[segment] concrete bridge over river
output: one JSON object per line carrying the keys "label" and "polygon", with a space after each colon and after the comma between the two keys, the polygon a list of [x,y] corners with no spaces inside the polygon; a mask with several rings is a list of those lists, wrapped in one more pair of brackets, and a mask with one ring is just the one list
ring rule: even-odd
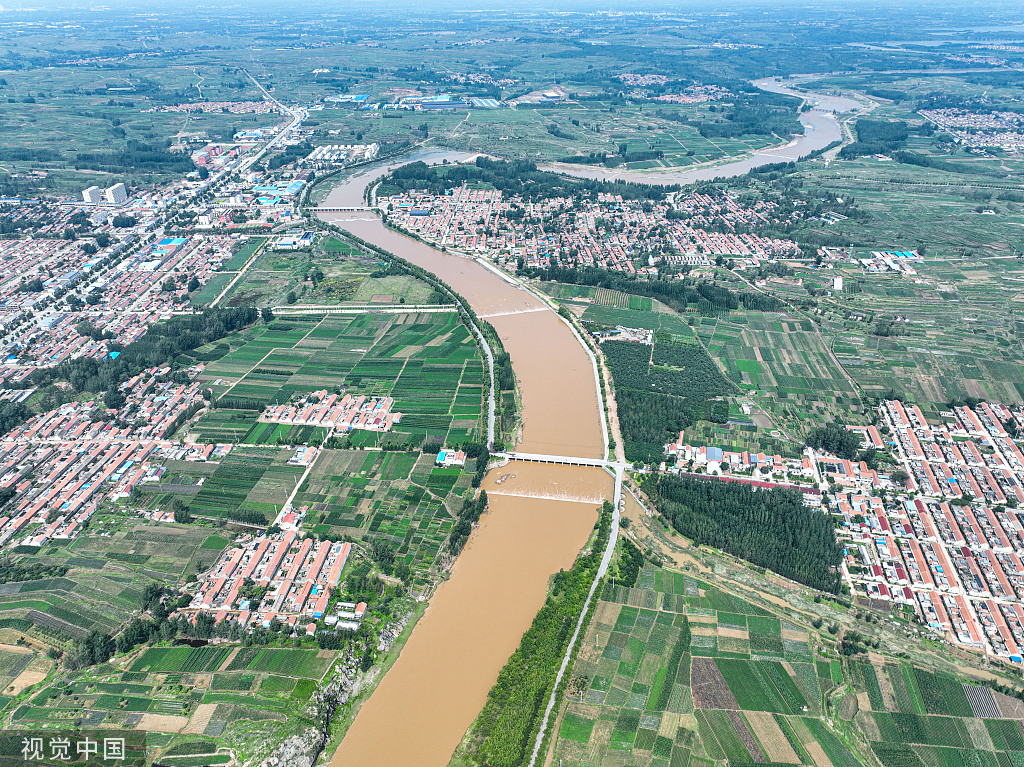
{"label": "concrete bridge over river", "polygon": [[607,468],[615,472],[619,472],[624,469],[628,470],[632,468],[631,464],[602,459],[552,455],[505,451],[491,453],[491,458],[495,458],[540,463]]}

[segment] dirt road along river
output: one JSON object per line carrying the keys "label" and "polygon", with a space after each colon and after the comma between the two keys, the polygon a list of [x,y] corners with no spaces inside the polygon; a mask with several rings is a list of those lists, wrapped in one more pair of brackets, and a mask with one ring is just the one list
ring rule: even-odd
{"label": "dirt road along river", "polygon": [[[444,767],[486,699],[486,694],[545,599],[547,580],[555,571],[570,567],[592,529],[600,499],[612,497],[612,478],[598,469],[514,462],[487,475],[489,509],[453,569],[450,579],[439,588],[400,656],[356,718],[332,760],[331,767]],[[591,360],[567,327],[541,300],[470,258],[448,254],[386,228],[371,212],[322,212],[319,216],[436,274],[467,300],[478,315],[493,325],[511,357],[521,395],[523,427],[519,452],[594,458],[606,456],[599,402]],[[706,179],[741,175],[765,164],[798,159],[839,139],[842,133],[833,113],[859,108],[858,102],[820,94],[796,93],[783,84],[768,80],[755,83],[766,90],[803,96],[813,108],[799,115],[806,132],[791,142],[734,162],[688,171],[645,172],[549,165],[552,170],[588,177],[667,184],[683,184]],[[432,163],[467,161],[474,154],[442,150],[418,150],[402,158],[363,169],[330,191],[321,208],[363,207],[366,186],[395,167],[416,160]]]}
{"label": "dirt road along river", "polygon": [[[397,661],[358,714],[331,763],[333,767],[443,767],[486,700],[487,693],[545,599],[548,580],[553,573],[570,567],[595,525],[599,503],[612,495],[612,479],[600,469],[514,462],[487,475],[484,485],[489,494],[489,508],[446,582],[437,591]],[[387,229],[375,215],[357,212],[319,214],[354,234],[435,273],[468,301],[480,317],[493,324],[512,360],[521,395],[523,426],[519,451],[593,458],[605,456],[599,403],[591,359],[558,316],[535,297],[475,261],[442,252]],[[322,207],[360,207],[364,186],[387,169],[362,173],[331,192]],[[439,161],[438,155],[422,156],[409,158]]]}

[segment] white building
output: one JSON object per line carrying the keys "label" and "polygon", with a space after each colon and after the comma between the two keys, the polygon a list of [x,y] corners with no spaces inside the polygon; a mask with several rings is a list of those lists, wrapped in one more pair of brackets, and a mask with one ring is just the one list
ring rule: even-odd
{"label": "white building", "polygon": [[122,204],[128,197],[126,187],[124,183],[118,183],[106,189],[105,194],[106,201],[111,204]]}
{"label": "white building", "polygon": [[123,183],[118,183],[106,189],[102,189],[95,185],[83,190],[82,195],[85,202],[95,204],[105,204],[118,205],[126,201],[128,197],[126,185]]}

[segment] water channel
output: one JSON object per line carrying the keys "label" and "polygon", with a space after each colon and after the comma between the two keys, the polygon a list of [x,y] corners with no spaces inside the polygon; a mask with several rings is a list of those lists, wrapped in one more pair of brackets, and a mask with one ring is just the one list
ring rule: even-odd
{"label": "water channel", "polygon": [[762,90],[803,98],[813,108],[800,114],[799,119],[804,128],[804,134],[783,145],[756,151],[749,157],[729,162],[690,169],[654,169],[642,171],[557,163],[541,166],[545,169],[584,178],[667,185],[691,183],[743,175],[756,168],[768,164],[795,161],[842,139],[842,129],[834,114],[852,111],[864,107],[861,103],[847,97],[797,91],[777,79],[769,78],[753,82]]}
{"label": "water channel", "polygon": [[[484,483],[490,499],[488,511],[457,561],[449,580],[439,588],[394,666],[360,711],[332,761],[333,767],[444,766],[486,700],[486,694],[545,599],[548,580],[553,573],[570,566],[592,530],[600,501],[611,494],[612,479],[600,469],[514,463],[490,473]],[[592,362],[565,324],[538,299],[473,260],[444,253],[387,229],[375,215],[363,213],[326,213],[321,215],[356,235],[432,271],[465,297],[480,317],[492,323],[513,360],[521,395],[523,426],[519,448],[525,452],[603,458],[605,450]],[[365,185],[389,169],[388,164],[354,176],[330,193],[323,207],[360,206]],[[402,161],[433,161],[466,159],[459,154],[418,152]]]}
{"label": "water channel", "polygon": [[[331,763],[332,767],[444,767],[484,703],[490,687],[545,599],[548,579],[556,570],[570,567],[593,527],[599,502],[611,496],[612,479],[600,469],[514,462],[489,473],[483,484],[489,495],[489,507],[446,581],[437,591],[394,666],[360,710]],[[446,253],[386,228],[377,216],[368,212],[321,212],[323,218],[434,273],[465,298],[480,317],[492,323],[511,357],[520,390],[523,425],[518,451],[599,459],[606,454],[592,361],[566,325],[541,300],[471,258]],[[796,94],[775,81],[762,81],[759,87],[806,97],[816,107],[800,115],[806,133],[785,146],[758,152],[749,158],[705,169],[647,173],[567,166],[556,169],[593,177],[671,184],[743,174],[760,165],[797,159],[840,139],[840,128],[832,112],[858,108],[853,100],[815,94]],[[467,161],[474,154],[422,148],[396,160],[367,167],[334,187],[321,205],[326,208],[362,207],[365,187],[397,166],[417,160],[431,163]]]}

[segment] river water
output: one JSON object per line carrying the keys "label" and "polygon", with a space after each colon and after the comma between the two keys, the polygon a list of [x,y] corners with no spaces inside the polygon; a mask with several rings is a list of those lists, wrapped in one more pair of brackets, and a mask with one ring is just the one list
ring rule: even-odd
{"label": "river water", "polygon": [[[489,507],[446,581],[437,591],[400,656],[359,713],[331,762],[331,767],[444,767],[486,700],[487,693],[545,599],[549,576],[571,565],[595,525],[597,507],[614,489],[610,476],[598,469],[515,462],[489,473],[483,484],[489,495]],[[377,216],[366,212],[321,212],[321,217],[436,274],[466,299],[480,317],[493,325],[511,357],[520,390],[523,426],[518,451],[593,458],[605,457],[605,447],[592,362],[566,325],[539,299],[473,259],[446,253],[386,228]],[[847,111],[861,106],[855,101],[816,94],[797,94],[775,81],[761,81],[758,87],[805,97],[816,107],[800,115],[806,133],[785,146],[765,150],[739,161],[691,171],[642,172],[560,165],[551,169],[587,177],[670,184],[741,175],[760,165],[798,159],[841,138],[840,128],[831,111]],[[474,153],[419,149],[399,159],[367,167],[333,188],[321,207],[361,207],[366,186],[395,167],[417,160],[431,163],[468,161]]]}
{"label": "river water", "polygon": [[750,156],[736,161],[690,169],[654,169],[642,171],[558,163],[545,165],[541,168],[583,178],[665,185],[685,184],[743,175],[758,167],[768,164],[795,161],[842,139],[842,131],[834,113],[852,111],[862,107],[861,103],[845,97],[795,91],[780,81],[773,79],[753,81],[762,90],[804,98],[813,108],[798,115],[804,129],[804,134],[783,145],[756,151]]}
{"label": "river water", "polygon": [[[551,574],[570,567],[594,527],[600,502],[611,496],[612,480],[604,470],[515,462],[489,473],[483,484],[489,495],[489,507],[447,580],[437,591],[397,661],[358,714],[331,763],[335,767],[444,767],[482,706],[498,674],[543,603]],[[592,362],[566,325],[540,300],[474,260],[445,253],[387,229],[376,216],[364,213],[322,213],[325,219],[436,274],[461,294],[481,317],[493,325],[511,357],[521,393],[523,427],[519,451],[596,458],[604,457],[605,448]],[[335,188],[321,205],[325,207],[361,206],[363,187],[395,165],[418,159],[430,162],[467,160],[468,154],[419,152],[396,163],[370,168]]]}

